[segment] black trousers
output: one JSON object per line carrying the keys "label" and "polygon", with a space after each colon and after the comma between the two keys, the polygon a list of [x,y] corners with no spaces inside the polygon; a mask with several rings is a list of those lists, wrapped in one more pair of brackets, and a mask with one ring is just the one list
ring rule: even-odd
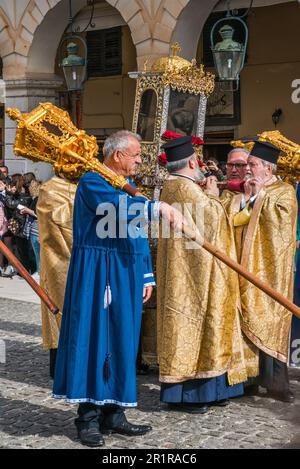
{"label": "black trousers", "polygon": [[34,252],[30,241],[25,238],[15,236],[15,240],[17,248],[18,253],[18,257],[21,262],[28,271],[32,274],[36,272],[36,264]]}
{"label": "black trousers", "polygon": [[289,381],[287,364],[280,361],[268,355],[262,351],[260,351],[259,356],[259,370],[260,372],[258,377],[249,379],[245,385],[259,385],[265,388],[269,391],[280,392],[285,392],[289,390]]}
{"label": "black trousers", "polygon": [[57,354],[57,349],[50,349],[50,364],[49,362],[50,368],[50,376],[53,380],[54,379],[55,371],[56,360]]}
{"label": "black trousers", "polygon": [[104,421],[110,426],[116,426],[124,421],[125,417],[123,408],[117,405],[112,405],[98,406],[94,404],[90,403],[80,403],[78,409],[78,416],[75,420],[75,424],[78,430],[82,430],[84,428],[95,428],[99,429],[99,425],[101,425]]}

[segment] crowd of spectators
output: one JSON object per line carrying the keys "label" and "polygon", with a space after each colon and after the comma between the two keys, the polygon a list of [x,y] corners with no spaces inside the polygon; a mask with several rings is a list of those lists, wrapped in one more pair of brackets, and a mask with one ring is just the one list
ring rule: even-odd
{"label": "crowd of spectators", "polygon": [[[38,226],[36,212],[40,182],[36,180],[35,174],[30,172],[23,175],[19,174],[10,175],[7,166],[0,166],[0,238],[5,244],[16,256],[35,279],[39,281],[39,249]],[[0,251],[0,275],[4,277],[11,277],[18,274]]]}

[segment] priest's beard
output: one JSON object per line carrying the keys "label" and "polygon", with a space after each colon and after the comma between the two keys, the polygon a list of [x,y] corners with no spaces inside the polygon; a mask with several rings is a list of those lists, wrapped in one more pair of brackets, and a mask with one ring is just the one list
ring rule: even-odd
{"label": "priest's beard", "polygon": [[194,178],[196,183],[198,183],[204,180],[205,178],[204,174],[203,173],[200,168],[196,168],[194,174]]}

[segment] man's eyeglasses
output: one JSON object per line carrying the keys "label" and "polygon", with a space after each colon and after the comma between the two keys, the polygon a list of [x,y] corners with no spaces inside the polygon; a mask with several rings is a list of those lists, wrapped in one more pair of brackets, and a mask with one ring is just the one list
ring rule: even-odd
{"label": "man's eyeglasses", "polygon": [[121,151],[118,152],[121,153],[123,155],[128,157],[129,158],[136,158],[141,157],[141,153],[140,152],[135,154],[129,154],[125,152]]}
{"label": "man's eyeglasses", "polygon": [[232,169],[235,168],[238,170],[240,169],[244,169],[247,165],[247,163],[227,163],[226,168]]}

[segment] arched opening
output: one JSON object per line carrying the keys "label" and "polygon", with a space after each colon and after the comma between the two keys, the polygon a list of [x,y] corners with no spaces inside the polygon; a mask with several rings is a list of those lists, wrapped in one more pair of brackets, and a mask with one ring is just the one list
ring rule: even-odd
{"label": "arched opening", "polygon": [[[69,4],[68,0],[61,0],[56,6],[48,11],[41,23],[35,31],[28,55],[28,60],[26,72],[26,76],[36,76],[50,75],[55,73],[55,61],[59,44],[62,36],[68,24],[69,10]],[[76,15],[86,4],[86,0],[72,0],[73,15]]]}
{"label": "arched opening", "polygon": [[205,0],[205,2],[201,2],[201,8],[199,5],[199,0],[190,0],[187,5],[182,11],[179,17],[172,36],[172,42],[179,42],[182,48],[181,52],[181,56],[189,60],[191,60],[196,57],[199,39],[205,22],[217,3],[218,3],[218,0]]}
{"label": "arched opening", "polygon": [[[82,105],[82,125],[88,132],[97,136],[100,140],[116,129],[125,128],[131,128],[135,94],[135,82],[128,77],[128,72],[136,69],[136,50],[132,40],[130,29],[118,10],[103,0],[96,0],[93,21],[94,27],[89,26],[83,34],[88,46],[88,58],[87,77],[81,99]],[[35,33],[28,57],[27,76],[32,78],[59,75],[64,83],[62,71],[58,65],[62,58],[59,50],[59,45],[67,28],[69,12],[68,7],[68,0],[61,0],[54,8],[49,11]],[[73,0],[72,4],[75,31],[79,25],[81,31],[85,28],[89,20],[91,8],[85,0]],[[75,106],[73,101],[67,93],[64,84],[59,91],[59,105],[67,109],[75,119]]]}

